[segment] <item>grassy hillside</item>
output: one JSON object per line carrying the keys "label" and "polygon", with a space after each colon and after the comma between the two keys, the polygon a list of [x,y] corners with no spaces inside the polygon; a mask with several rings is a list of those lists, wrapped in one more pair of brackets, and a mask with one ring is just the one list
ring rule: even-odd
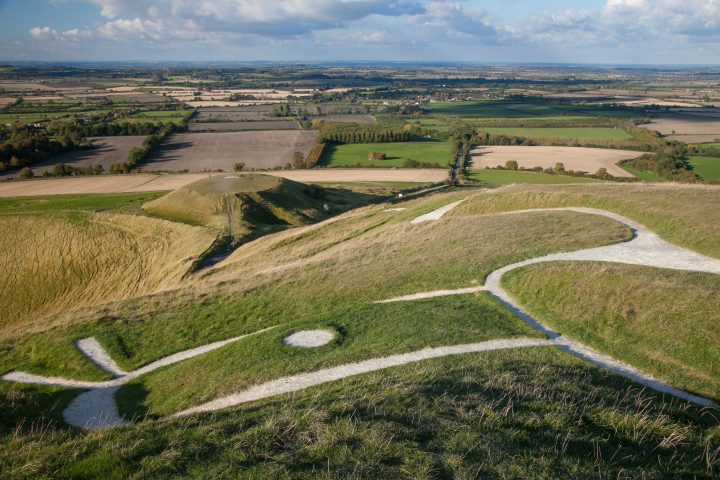
{"label": "grassy hillside", "polygon": [[0,215],[0,295],[0,336],[14,335],[30,327],[43,317],[68,309],[145,294],[174,285],[187,272],[195,258],[207,249],[215,238],[214,234],[203,229],[145,217],[114,213],[76,212]]}
{"label": "grassy hillside", "polygon": [[[716,348],[720,341],[720,276],[625,265],[588,263],[561,263],[536,265],[508,273],[503,279],[508,291],[525,305],[545,323],[560,332],[640,368],[681,388],[720,400],[720,350]],[[658,292],[671,297],[672,301],[658,301]],[[681,284],[681,293],[675,293]]]}
{"label": "grassy hillside", "polygon": [[[488,215],[496,211],[570,204],[612,209],[655,228],[664,238],[714,252],[719,197],[712,187],[589,184],[514,186],[493,190],[459,189],[402,202],[365,206],[311,225],[280,231],[241,245],[229,258],[171,290],[53,315],[24,334],[0,340],[0,373],[15,369],[79,379],[97,379],[105,376],[78,354],[71,341],[94,335],[122,367],[130,370],[178,351],[269,327],[275,329],[138,378],[118,391],[118,403],[124,415],[153,418],[266,380],[355,361],[434,346],[537,335],[484,293],[393,304],[374,304],[376,300],[425,291],[481,285],[490,272],[504,265],[546,254],[614,243],[629,239],[632,231],[611,219],[571,212],[520,213],[515,215]],[[162,422],[145,421],[126,429],[87,433],[64,427],[57,418],[72,394],[61,390],[0,383],[0,476],[79,476],[143,478],[210,476],[218,478],[474,478],[585,478],[590,477],[713,478],[720,467],[720,429],[716,417],[682,402],[674,401],[548,347],[443,358],[369,374],[209,414]],[[294,331],[319,327],[336,331],[335,340],[319,349],[295,350],[282,345],[281,338]],[[675,297],[652,293],[653,277],[647,277],[637,315],[652,317],[664,304],[668,312]],[[467,200],[438,221],[411,224],[409,220],[460,199]],[[659,284],[663,292],[685,279],[670,279]],[[212,214],[184,220],[211,225]],[[696,359],[685,355],[689,369]],[[588,275],[589,281],[608,279]]]}
{"label": "grassy hillside", "polygon": [[278,177],[258,174],[238,174],[209,177],[185,186],[145,205],[144,209],[151,214],[181,222],[210,227],[229,235],[237,240],[246,237],[259,236],[269,232],[303,225],[327,218],[332,214],[349,208],[369,199],[369,195],[356,194],[349,190],[335,189],[327,190]]}
{"label": "grassy hillside", "polygon": [[474,197],[448,214],[452,217],[524,209],[572,206],[601,208],[624,215],[643,224],[668,241],[716,258],[720,258],[720,203],[720,190],[716,186],[612,184],[607,183],[590,186],[561,185],[555,186],[514,186],[485,192]]}

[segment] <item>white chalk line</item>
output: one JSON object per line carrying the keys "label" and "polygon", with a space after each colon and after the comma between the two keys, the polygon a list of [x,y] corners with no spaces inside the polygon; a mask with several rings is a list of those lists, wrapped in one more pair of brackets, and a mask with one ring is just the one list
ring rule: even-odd
{"label": "white chalk line", "polygon": [[424,349],[408,353],[376,358],[319,370],[312,372],[277,379],[258,385],[252,386],[240,392],[221,397],[201,405],[177,412],[168,418],[174,418],[222,409],[257,400],[292,392],[358,375],[426,360],[440,358],[453,355],[484,352],[488,351],[554,345],[554,340],[522,338],[494,340],[478,343]]}
{"label": "white chalk line", "polygon": [[120,377],[126,375],[126,372],[120,367],[116,363],[94,337],[90,337],[79,340],[75,343],[77,349],[88,359],[96,365],[99,369],[116,377]]}
{"label": "white chalk line", "polygon": [[[678,270],[720,274],[720,261],[665,242],[654,233],[642,225],[615,213],[598,209],[578,207],[555,208],[523,210],[499,213],[504,215],[539,212],[567,211],[604,216],[624,224],[633,230],[633,238],[627,242],[601,247],[579,250],[574,252],[556,253],[519,262],[501,268],[488,275],[484,289],[490,293],[508,309],[536,330],[558,341],[558,347],[570,354],[661,392],[675,396],[702,406],[713,406],[714,402],[673,387],[624,363],[597,352],[582,344],[563,337],[528,314],[501,286],[501,279],[504,274],[515,269],[534,264],[557,261],[597,261],[639,265]],[[438,291],[419,294],[414,299],[412,295],[376,302],[381,303],[397,301],[404,301],[441,296]],[[445,295],[454,295],[473,292],[478,286],[467,289],[449,290]]]}
{"label": "white chalk line", "polygon": [[[86,389],[90,390],[75,397],[63,412],[63,416],[67,423],[73,426],[90,429],[99,429],[132,424],[119,415],[114,396],[119,387],[132,380],[162,367],[167,366],[204,354],[240,340],[272,330],[277,326],[273,326],[258,331],[205,345],[176,353],[151,363],[131,372],[127,372],[122,376],[111,380],[96,382],[75,380],[58,377],[46,377],[18,371],[10,372],[2,376],[0,380],[20,383]],[[100,356],[109,356],[99,343],[95,341],[94,349],[100,352]],[[85,349],[80,349],[81,353],[85,353]],[[89,359],[95,363],[95,359]]]}
{"label": "white chalk line", "polygon": [[417,224],[430,221],[435,221],[440,219],[447,213],[464,202],[467,199],[462,199],[439,208],[435,210],[425,214],[417,217],[410,221],[411,224]]}

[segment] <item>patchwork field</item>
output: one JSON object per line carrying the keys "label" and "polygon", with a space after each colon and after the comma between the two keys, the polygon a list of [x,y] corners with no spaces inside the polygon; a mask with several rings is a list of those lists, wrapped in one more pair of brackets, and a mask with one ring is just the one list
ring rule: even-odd
{"label": "patchwork field", "polygon": [[[0,198],[5,197],[105,193],[167,191],[176,189],[211,175],[223,175],[219,173],[205,173],[155,174],[139,173],[128,175],[109,175],[86,177],[73,177],[42,179],[8,182],[0,182]],[[404,182],[423,184],[442,182],[448,175],[443,169],[393,169],[389,171],[369,169],[339,169],[332,169],[264,171],[264,174],[286,178],[297,181],[309,183]]]}
{"label": "patchwork field", "polygon": [[173,135],[154,151],[151,157],[140,166],[145,171],[174,171],[187,170],[196,172],[201,171],[233,171],[236,163],[244,163],[246,169],[271,169],[277,167],[284,167],[292,162],[294,152],[299,151],[306,155],[315,143],[316,132],[306,131],[265,131],[261,132],[203,133],[179,134]]}
{"label": "patchwork field", "polygon": [[[407,160],[414,160],[424,163],[432,164],[440,168],[445,168],[453,161],[449,144],[445,142],[438,142],[427,141],[423,142],[381,143],[335,145],[327,145],[319,165],[333,167],[373,166],[378,167],[402,167]],[[386,160],[370,160],[368,156],[372,151],[386,154]]]}
{"label": "patchwork field", "polygon": [[[39,176],[46,171],[51,172],[56,165],[65,164],[73,167],[102,166],[105,172],[109,172],[111,165],[122,162],[126,162],[131,149],[140,146],[146,137],[142,136],[113,136],[91,138],[94,148],[65,153],[54,157],[44,162],[35,164],[31,167],[35,175]],[[17,178],[18,171],[0,174],[0,180],[12,177]]]}
{"label": "patchwork field", "polygon": [[490,146],[488,147],[477,147],[471,151],[472,168],[481,169],[488,167],[505,166],[506,162],[513,160],[518,162],[519,167],[531,168],[535,167],[554,168],[557,163],[563,163],[566,170],[582,171],[593,174],[601,168],[606,168],[611,175],[618,177],[629,177],[633,175],[616,165],[621,160],[636,158],[641,153],[633,151],[590,148],[536,146]]}

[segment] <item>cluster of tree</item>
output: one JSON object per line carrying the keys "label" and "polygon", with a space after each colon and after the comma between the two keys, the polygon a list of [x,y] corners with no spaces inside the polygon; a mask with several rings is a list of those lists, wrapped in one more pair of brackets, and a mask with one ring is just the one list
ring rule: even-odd
{"label": "cluster of tree", "polygon": [[472,124],[476,128],[489,127],[514,128],[585,128],[596,127],[613,128],[613,127],[626,129],[630,124],[626,121],[620,119],[609,117],[587,118],[572,118],[568,119],[560,118],[541,118],[514,119],[510,118],[504,119],[500,118],[496,119],[484,119],[474,120]]}
{"label": "cluster of tree", "polygon": [[[42,177],[57,177],[77,175],[99,175],[105,172],[102,165],[93,165],[76,167],[62,163],[54,166],[52,170],[43,172]],[[26,179],[35,177],[34,171],[29,167],[24,167],[19,173],[19,178]]]}
{"label": "cluster of tree", "polygon": [[692,171],[690,166],[687,161],[688,150],[687,146],[683,143],[675,141],[666,142],[659,150],[651,154],[646,154],[634,159],[624,161],[623,163],[631,167],[652,172],[668,180],[689,183],[694,183],[698,181],[698,177]]}
{"label": "cluster of tree", "polygon": [[437,168],[438,166],[437,164],[428,162],[421,162],[410,158],[403,160],[402,166],[405,168]]}
{"label": "cluster of tree", "polygon": [[[542,173],[554,175],[563,175],[575,177],[594,178],[608,180],[613,180],[617,178],[608,173],[606,168],[600,168],[595,174],[591,174],[582,171],[566,170],[564,164],[561,162],[557,162],[554,167],[543,168],[539,166],[531,168],[519,167],[518,162],[514,160],[511,160],[506,162],[504,166],[498,166],[491,169],[498,170],[525,171],[530,172]],[[634,181],[631,179],[622,179],[628,181]]]}
{"label": "cluster of tree", "polygon": [[110,169],[110,173],[117,174],[127,174],[139,163],[148,157],[151,151],[163,141],[166,137],[172,133],[170,129],[163,129],[157,133],[149,135],[143,142],[140,147],[136,147],[130,150],[127,161],[113,164]]}
{"label": "cluster of tree", "polygon": [[293,155],[292,168],[297,169],[309,169],[315,167],[320,160],[325,146],[323,143],[318,143],[309,151],[306,157],[301,151],[295,151]]}
{"label": "cluster of tree", "polygon": [[76,133],[54,136],[48,131],[43,129],[39,130],[27,127],[12,127],[0,133],[0,171],[20,168],[47,160],[52,156],[65,152],[88,148],[92,146],[87,140]]}
{"label": "cluster of tree", "polygon": [[280,104],[275,106],[273,110],[269,113],[270,116],[275,117],[287,117],[294,116],[291,107],[287,104]]}
{"label": "cluster of tree", "polygon": [[321,142],[326,142],[352,144],[371,143],[402,142],[411,141],[414,137],[413,132],[400,128],[391,128],[380,125],[370,125],[350,123],[323,123],[319,125],[319,138]]}

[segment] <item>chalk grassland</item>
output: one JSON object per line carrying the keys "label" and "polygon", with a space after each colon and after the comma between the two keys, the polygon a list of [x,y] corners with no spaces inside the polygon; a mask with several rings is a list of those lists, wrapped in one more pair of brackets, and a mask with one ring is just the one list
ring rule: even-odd
{"label": "chalk grassland", "polygon": [[261,132],[233,132],[178,134],[173,135],[154,151],[151,157],[139,166],[146,171],[174,171],[187,170],[196,172],[201,171],[233,171],[236,163],[244,163],[247,169],[271,169],[277,167],[284,167],[293,161],[294,152],[299,151],[306,155],[315,144],[316,132],[306,131],[265,131]]}
{"label": "chalk grassland", "polygon": [[[378,143],[364,144],[326,145],[319,165],[334,167],[370,166],[383,167],[402,167],[407,159],[411,159],[419,162],[432,164],[440,168],[446,168],[453,160],[449,144],[445,142],[438,142],[427,141],[423,142]],[[368,156],[371,152],[386,153],[386,160],[369,160]]]}
{"label": "chalk grassland", "polygon": [[519,185],[484,192],[474,196],[447,214],[448,217],[526,209],[576,206],[600,208],[618,213],[641,223],[667,241],[715,258],[720,258],[720,206],[720,188],[713,186],[670,184],[629,184],[621,185],[604,183],[590,186],[559,185],[553,186],[532,185],[526,186]]}
{"label": "chalk grassland", "polygon": [[78,211],[31,214],[5,214],[0,216],[0,275],[2,287],[0,291],[0,335],[4,337],[21,333],[44,317],[65,310],[145,294],[175,285],[186,272],[197,256],[209,248],[216,235],[203,229],[152,218],[116,213],[94,213]]}
{"label": "chalk grassland", "polygon": [[716,180],[720,179],[720,158],[715,157],[697,156],[692,156],[687,160],[695,173],[705,180]]}
{"label": "chalk grassland", "polygon": [[[263,479],[296,478],[338,478],[595,478],[599,471],[609,478],[713,478],[718,466],[712,455],[717,447],[717,429],[709,418],[679,403],[662,402],[651,392],[642,392],[630,383],[555,350],[539,348],[520,351],[494,352],[433,360],[365,375],[216,413],[172,421],[142,424],[137,427],[88,433],[47,427],[40,434],[24,427],[5,437],[7,448],[0,449],[0,473],[10,478],[29,474],[38,477],[94,475],[103,478],[162,478],[170,470],[177,479],[203,475],[215,478],[235,477]],[[6,416],[38,412],[34,397],[41,397],[44,406],[63,399],[58,390],[44,389],[44,396],[17,388]]]}
{"label": "chalk grassland", "polygon": [[[511,272],[504,278],[504,283],[513,296],[525,305],[534,316],[563,334],[638,367],[678,387],[716,400],[720,399],[720,351],[717,347],[720,331],[720,278],[716,275],[685,272],[626,265],[587,263],[560,263],[535,265]],[[673,298],[671,302],[658,301],[658,291]],[[674,294],[681,285],[682,295]]]}
{"label": "chalk grassland", "polygon": [[487,147],[477,147],[471,151],[472,167],[479,168],[505,166],[506,162],[512,160],[516,161],[520,167],[531,168],[539,166],[545,168],[554,168],[557,163],[563,163],[566,170],[583,171],[592,174],[596,173],[600,168],[606,168],[611,175],[619,177],[628,177],[633,176],[615,164],[622,160],[636,158],[640,153],[632,151],[591,148],[536,146],[489,146]]}
{"label": "chalk grassland", "polygon": [[[518,465],[551,477],[595,476],[599,468],[614,475],[673,477],[689,473],[698,478],[712,478],[716,467],[717,421],[680,402],[663,402],[659,396],[554,350],[540,348],[442,359],[371,374],[221,412],[169,422],[143,423],[127,430],[86,433],[47,427],[41,435],[26,424],[16,427],[17,417],[37,418],[40,411],[33,399],[40,398],[47,409],[65,400],[57,390],[0,385],[4,407],[0,412],[4,448],[0,450],[4,472],[48,472],[121,471],[124,476],[160,476],[170,467],[176,475],[247,470],[248,476],[272,478],[290,472],[309,476],[323,468],[353,476],[452,475],[483,473],[519,477]],[[481,285],[488,272],[519,259],[630,239],[630,229],[608,219],[566,211],[489,216],[487,210],[511,208],[506,196],[523,189],[509,187],[492,193],[462,190],[401,203],[404,212],[387,212],[387,204],[365,207],[315,225],[281,233],[244,245],[212,271],[189,279],[186,288],[104,306],[62,313],[43,322],[34,332],[2,345],[0,370],[19,369],[93,379],[99,374],[75,352],[70,340],[95,335],[124,369],[130,369],[174,352],[272,325],[280,327],[246,342],[164,369],[122,389],[118,397],[123,413],[156,414],[242,387],[289,369],[310,369],[367,355],[409,350],[424,342],[433,345],[455,339],[526,335],[523,325],[483,294],[390,305],[371,305],[374,300],[421,291]],[[706,223],[717,223],[719,197],[708,187],[682,187],[682,196],[654,186],[612,185],[525,187],[551,202],[554,189],[574,191],[577,204],[588,198],[626,208],[638,208],[657,225],[687,220],[688,210],[706,202]],[[337,329],[336,341],[318,350],[289,350],[278,341],[282,335],[309,326]],[[412,226],[407,220],[464,197],[470,198],[439,221]]]}
{"label": "chalk grassland", "polygon": [[[139,147],[146,137],[142,136],[114,136],[110,137],[96,137],[91,139],[95,148],[69,152],[53,157],[49,160],[32,165],[32,169],[35,175],[41,175],[46,171],[52,171],[54,166],[64,164],[74,167],[83,167],[100,165],[104,168],[104,172],[108,172],[113,164],[127,161],[129,152],[132,148]],[[18,171],[0,174],[0,179],[12,177],[17,178]]]}

